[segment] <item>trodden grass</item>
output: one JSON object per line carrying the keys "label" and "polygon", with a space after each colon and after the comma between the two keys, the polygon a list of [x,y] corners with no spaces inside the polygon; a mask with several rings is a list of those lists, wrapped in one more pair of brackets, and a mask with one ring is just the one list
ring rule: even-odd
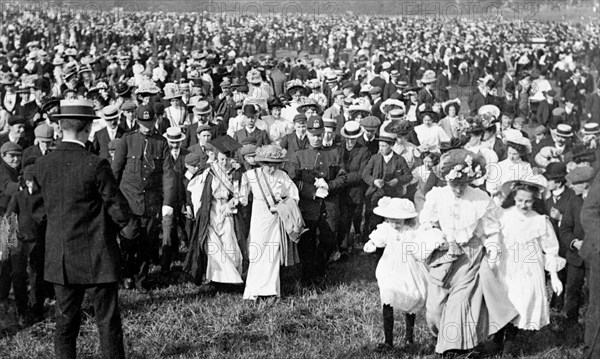
{"label": "trodden grass", "polygon": [[[241,290],[220,292],[213,296],[200,293],[196,286],[180,278],[171,280],[171,285],[162,279],[155,289],[147,294],[141,294],[135,291],[120,291],[120,301],[127,354],[132,358],[435,358],[434,340],[425,323],[424,313],[418,314],[415,335],[416,343],[410,347],[383,354],[373,352],[373,347],[383,339],[379,294],[374,274],[377,260],[376,255],[359,255],[350,258],[347,262],[332,264],[323,283],[317,287],[306,289],[301,287],[296,280],[298,273],[297,268],[286,269],[282,274],[283,296],[279,301],[272,303],[266,301],[255,303],[243,300]],[[47,320],[20,331],[5,332],[0,339],[0,358],[48,358],[53,356],[53,342],[54,320]],[[557,315],[553,315],[552,324],[538,332],[528,332],[518,337],[522,358],[581,358],[581,348],[564,348]],[[99,341],[92,314],[86,309],[78,343],[79,358],[97,358]],[[395,340],[399,345],[404,333],[403,314],[396,313]]]}

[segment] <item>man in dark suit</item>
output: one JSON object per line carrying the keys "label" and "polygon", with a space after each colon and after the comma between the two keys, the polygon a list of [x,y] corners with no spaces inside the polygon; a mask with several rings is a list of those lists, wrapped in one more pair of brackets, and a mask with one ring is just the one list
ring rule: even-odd
{"label": "man in dark suit", "polygon": [[121,138],[125,133],[122,127],[118,126],[118,121],[120,114],[116,106],[111,105],[106,107],[102,110],[102,114],[108,126],[100,130],[95,133],[92,148],[92,152],[102,158],[109,159],[110,157],[108,146],[109,143],[116,138]]}
{"label": "man in dark suit", "polygon": [[[355,238],[360,238],[361,234],[362,211],[366,186],[362,179],[363,172],[371,156],[371,154],[368,149],[358,143],[358,139],[362,136],[364,131],[356,121],[348,121],[340,132],[345,141],[339,146],[342,164],[342,168],[346,171],[346,185],[345,190],[340,193],[340,208],[344,209],[346,215],[340,216],[339,224],[338,237],[337,235],[339,249],[342,255],[350,251],[353,244],[349,237],[350,228],[354,224]],[[361,244],[359,239],[356,244]]]}
{"label": "man in dark suit", "polygon": [[[404,196],[404,185],[408,184],[412,179],[412,174],[404,158],[392,151],[392,147],[397,139],[397,135],[381,130],[377,139],[379,144],[379,152],[375,155],[371,157],[363,172],[362,179],[367,184],[368,188],[365,194],[366,211],[371,212],[377,206],[377,202],[384,196],[395,197],[400,197]],[[371,233],[379,223],[383,220],[381,217],[371,216],[370,223],[365,223],[365,229],[363,233]]]}
{"label": "man in dark suit", "polygon": [[138,290],[143,292],[149,269],[151,259],[158,261],[159,253],[158,230],[161,216],[172,216],[176,198],[175,174],[173,170],[174,166],[167,140],[158,134],[154,126],[154,113],[151,105],[143,105],[137,108],[136,113],[139,129],[123,136],[116,149],[112,165],[112,169],[123,193],[127,199],[132,210],[133,218],[130,224],[121,231],[121,247],[126,262],[127,274],[125,285],[128,289],[132,287],[132,279],[135,279],[135,286]]}
{"label": "man in dark suit", "polygon": [[139,127],[138,123],[135,120],[135,111],[137,107],[134,102],[130,101],[125,101],[120,107],[122,111],[123,117],[122,115],[119,121],[119,127],[121,127],[124,133],[132,132],[138,129]]}
{"label": "man in dark suit", "polygon": [[380,108],[381,105],[383,101],[382,100],[381,93],[382,91],[380,87],[374,87],[370,89],[369,93],[372,97],[372,101],[371,114],[376,117],[383,121],[385,120],[385,116],[382,112]]}
{"label": "man in dark suit", "polygon": [[227,130],[222,122],[215,123],[212,121],[213,117],[213,110],[211,105],[206,101],[199,101],[192,109],[194,116],[197,121],[188,126],[186,132],[186,138],[182,147],[189,148],[197,143],[197,136],[189,135],[197,133],[198,126],[207,125],[211,127],[211,138],[215,139],[226,134]]}
{"label": "man in dark suit", "polygon": [[[548,188],[551,195],[545,201],[546,210],[550,217],[550,221],[559,240],[559,243],[562,243],[559,230],[559,224],[570,202],[574,201],[576,196],[573,190],[566,186],[566,182],[567,168],[565,163],[561,162],[555,162],[547,165],[544,175],[548,182]],[[559,296],[553,295],[551,303],[551,306],[561,311],[564,300],[564,293]],[[559,256],[564,258],[569,247],[561,244],[559,248]],[[564,283],[566,280],[566,270],[564,269],[558,272],[559,279]]]}
{"label": "man in dark suit", "polygon": [[184,178],[186,170],[185,159],[189,151],[182,147],[182,143],[187,135],[183,134],[180,127],[170,127],[163,136],[167,139],[174,164],[174,170],[176,199],[174,205],[174,211],[173,216],[163,216],[163,237],[161,261],[161,272],[166,273],[170,271],[171,264],[173,260],[178,253],[179,243],[182,241],[187,244],[187,238],[179,238],[178,233],[185,234],[185,219],[182,214],[186,206],[186,189],[184,185]]}
{"label": "man in dark suit", "polygon": [[42,123],[36,127],[34,131],[35,135],[35,139],[37,140],[37,145],[31,146],[27,148],[23,151],[23,155],[22,159],[23,167],[34,162],[38,158],[47,155],[50,151],[50,146],[53,141],[54,136],[54,132],[53,128],[49,125],[45,123]]}
{"label": "man in dark suit", "polygon": [[[295,132],[287,135],[282,138],[280,144],[282,148],[287,150],[286,158],[290,159],[295,152],[306,149],[310,146],[308,140],[306,133],[307,129],[307,117],[303,114],[299,114],[294,117],[294,122]],[[289,170],[289,165],[288,164],[284,165],[285,170]]]}
{"label": "man in dark suit", "polygon": [[600,328],[600,221],[597,219],[600,218],[600,173],[597,173],[594,178],[589,189],[588,194],[583,203],[580,216],[580,220],[585,234],[585,239],[578,254],[585,260],[586,264],[590,268],[590,272],[588,284],[589,288],[589,299],[588,308],[586,314],[584,357],[590,359],[600,357],[600,340],[599,336]]}
{"label": "man in dark suit", "polygon": [[546,99],[540,102],[536,114],[536,119],[537,123],[547,127],[550,120],[552,115],[553,110],[558,107],[557,103],[554,101],[554,97],[557,93],[553,90],[549,90],[551,91],[544,92]]}
{"label": "man in dark suit", "polygon": [[243,109],[244,115],[246,118],[246,122],[245,127],[235,132],[233,138],[241,144],[246,138],[251,137],[256,139],[256,146],[259,147],[270,144],[271,142],[267,133],[267,132],[256,127],[256,121],[259,114],[259,110],[257,105],[253,104],[246,104]]}
{"label": "man in dark suit", "polygon": [[84,144],[90,133],[93,119],[98,118],[95,114],[91,103],[83,100],[61,101],[59,118],[63,132],[63,141],[56,150],[36,161],[35,179],[40,188],[47,216],[44,279],[54,285],[57,300],[55,346],[56,358],[76,358],[76,343],[81,321],[81,307],[86,291],[93,305],[100,338],[100,347],[104,358],[125,358],[121,322],[118,306],[118,285],[120,262],[119,246],[116,240],[118,231],[127,224],[131,217],[130,209],[116,182],[108,162],[87,151]]}
{"label": "man in dark suit", "polygon": [[361,127],[365,130],[362,136],[358,138],[358,142],[361,146],[366,147],[369,151],[371,155],[375,155],[379,150],[378,140],[376,138],[377,132],[381,123],[381,122],[377,117],[373,116],[368,116],[361,121]]}
{"label": "man in dark suit", "polygon": [[369,82],[372,87],[377,87],[381,89],[385,88],[385,87],[387,83],[380,75],[380,74],[382,70],[382,65],[377,65],[375,66],[374,71],[374,75],[373,79]]}
{"label": "man in dark suit", "polygon": [[26,121],[24,117],[19,115],[13,115],[8,118],[9,131],[7,133],[0,135],[0,146],[9,141],[18,144],[23,149],[28,148],[30,144],[25,135],[25,127]]}
{"label": "man in dark suit", "polygon": [[576,338],[579,315],[579,311],[584,302],[582,292],[585,278],[589,282],[589,268],[579,254],[585,238],[585,234],[580,219],[581,209],[584,199],[588,195],[589,183],[593,180],[594,174],[594,169],[589,166],[573,168],[566,177],[576,195],[573,200],[568,202],[559,226],[559,234],[561,245],[566,248],[567,272],[567,279],[565,287],[565,301],[563,311],[567,319],[565,326],[565,335],[567,344],[572,345],[578,344]]}

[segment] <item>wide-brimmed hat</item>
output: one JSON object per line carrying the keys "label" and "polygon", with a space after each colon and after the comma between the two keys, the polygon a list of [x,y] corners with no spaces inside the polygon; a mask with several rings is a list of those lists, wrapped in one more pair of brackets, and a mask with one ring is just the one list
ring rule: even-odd
{"label": "wide-brimmed hat", "polygon": [[412,131],[412,127],[410,123],[408,121],[404,120],[393,120],[389,122],[385,128],[385,131],[396,134],[399,136],[404,136],[408,134]]}
{"label": "wide-brimmed hat", "polygon": [[504,140],[507,145],[514,144],[526,147],[528,153],[531,153],[532,147],[530,140],[525,137],[521,131],[514,129],[507,129],[504,133]]}
{"label": "wide-brimmed hat", "polygon": [[444,179],[448,182],[471,182],[484,176],[486,171],[485,164],[485,159],[481,156],[465,149],[454,149],[443,154],[440,158],[440,162],[436,168],[436,174],[440,178]]}
{"label": "wide-brimmed hat", "polygon": [[565,124],[558,124],[554,132],[556,136],[568,138],[573,136],[572,126]]}
{"label": "wide-brimmed hat", "polygon": [[449,141],[444,141],[440,143],[439,148],[440,153],[445,153],[451,150],[458,149],[462,148],[462,143],[460,139],[455,137],[454,137]]}
{"label": "wide-brimmed hat", "polygon": [[582,129],[582,134],[585,135],[594,135],[600,133],[600,125],[597,123],[591,122],[589,122],[585,124]]}
{"label": "wide-brimmed hat", "polygon": [[289,161],[286,157],[287,151],[279,146],[277,145],[267,145],[260,147],[256,148],[256,155],[255,160],[256,162],[275,163],[279,163]]}
{"label": "wide-brimmed hat", "polygon": [[390,197],[386,197],[381,198],[378,202],[378,206],[373,209],[373,213],[381,217],[393,219],[408,219],[417,217],[418,213],[415,208],[414,204],[409,200],[404,198]]}
{"label": "wide-brimmed hat", "polygon": [[105,107],[104,107],[102,111],[102,118],[106,121],[110,121],[118,119],[120,117],[121,113],[118,107],[114,105],[110,105]]}
{"label": "wide-brimmed hat", "polygon": [[314,108],[318,115],[322,113],[322,107],[317,103],[314,101],[310,100],[305,103],[301,105],[300,105],[295,109],[300,113],[305,113],[308,108]]}
{"label": "wide-brimmed hat", "polygon": [[544,176],[537,174],[533,174],[524,179],[518,180],[510,180],[502,184],[502,193],[507,197],[517,186],[521,185],[525,185],[537,187],[540,193],[544,199],[543,194],[548,190],[547,187],[548,186],[546,178]]}
{"label": "wide-brimmed hat", "polygon": [[160,88],[152,81],[142,81],[138,86],[135,92],[137,96],[137,94],[147,94],[154,95],[159,93],[160,92]]}
{"label": "wide-brimmed hat", "polygon": [[183,94],[180,90],[179,86],[178,85],[173,83],[170,83],[165,85],[164,90],[165,95],[163,99],[166,100],[178,99],[182,98]]}
{"label": "wide-brimmed hat", "polygon": [[493,105],[485,105],[481,107],[480,107],[478,111],[478,115],[481,115],[490,114],[496,119],[498,119],[500,115],[500,110],[497,106]]}
{"label": "wide-brimmed hat", "polygon": [[291,95],[291,92],[297,91],[298,90],[304,93],[306,90],[301,80],[297,79],[289,81],[286,85],[286,92]]}
{"label": "wide-brimmed hat", "polygon": [[186,139],[186,135],[184,134],[179,126],[173,126],[175,127],[170,127],[168,128],[163,136],[165,138],[170,142],[181,142],[185,140]]}
{"label": "wide-brimmed hat", "polygon": [[435,72],[432,70],[428,70],[426,71],[425,71],[421,79],[421,83],[425,84],[434,82],[437,80]]}
{"label": "wide-brimmed hat", "polygon": [[404,112],[405,113],[406,113],[406,109],[405,104],[401,101],[397,99],[393,99],[389,98],[382,102],[380,106],[380,111],[385,115],[387,115],[389,111],[395,108],[402,108]]}
{"label": "wide-brimmed hat", "polygon": [[397,134],[392,132],[389,132],[385,129],[387,128],[387,124],[386,123],[385,128],[383,124],[379,130],[379,134],[376,140],[385,142],[390,143],[395,143],[397,139],[398,135]]}
{"label": "wide-brimmed hat", "polygon": [[68,119],[87,120],[91,121],[99,118],[95,112],[93,103],[87,100],[81,99],[76,99],[74,100],[61,100],[60,103],[59,112],[53,115],[54,118],[63,119]]}
{"label": "wide-brimmed hat", "polygon": [[443,104],[443,110],[446,115],[448,115],[449,109],[449,108],[454,107],[455,109],[455,114],[458,115],[460,111],[460,103],[461,103],[460,99],[456,98],[456,99],[449,101]]}
{"label": "wide-brimmed hat", "polygon": [[357,138],[362,136],[364,132],[364,130],[357,121],[349,121],[344,124],[344,125],[340,132],[342,137],[347,138]]}

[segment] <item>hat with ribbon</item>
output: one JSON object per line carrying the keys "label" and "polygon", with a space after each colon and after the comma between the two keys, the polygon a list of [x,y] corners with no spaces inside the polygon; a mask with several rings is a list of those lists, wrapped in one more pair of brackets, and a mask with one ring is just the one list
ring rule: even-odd
{"label": "hat with ribbon", "polygon": [[358,138],[362,136],[364,132],[364,130],[357,121],[349,121],[344,124],[344,125],[340,132],[342,137],[347,138]]}
{"label": "hat with ribbon", "polygon": [[185,140],[186,136],[182,131],[180,127],[178,126],[173,126],[175,127],[170,127],[168,128],[163,136],[165,138],[170,142],[181,142]]}
{"label": "hat with ribbon", "polygon": [[87,120],[91,121],[100,118],[96,114],[93,103],[87,100],[83,99],[78,99],[72,100],[61,100],[58,113],[54,114],[53,113],[53,117],[59,119],[68,119]]}

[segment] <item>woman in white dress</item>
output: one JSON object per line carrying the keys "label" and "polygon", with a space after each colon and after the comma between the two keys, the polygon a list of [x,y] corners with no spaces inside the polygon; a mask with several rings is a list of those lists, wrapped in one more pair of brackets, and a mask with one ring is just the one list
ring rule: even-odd
{"label": "woman in white dress", "polygon": [[550,323],[550,309],[546,283],[545,270],[549,272],[553,291],[558,295],[562,292],[563,286],[556,273],[565,266],[566,261],[558,256],[559,244],[551,223],[545,213],[543,198],[546,188],[546,181],[542,175],[535,175],[525,181],[508,181],[501,187],[506,197],[498,214],[501,230],[501,252],[498,269],[498,273],[507,291],[508,297],[519,314],[503,329],[504,335],[504,345],[503,354],[511,355],[514,348],[514,340],[518,330],[538,330]]}
{"label": "woman in white dress", "polygon": [[442,142],[449,142],[450,138],[436,122],[437,117],[437,113],[430,111],[423,111],[420,113],[422,120],[422,124],[415,127],[414,130],[416,132],[421,148],[432,151],[439,152],[439,147]]}
{"label": "woman in white dress", "polygon": [[165,86],[165,94],[164,100],[168,100],[170,102],[170,106],[165,109],[165,116],[169,122],[169,127],[183,127],[190,124],[187,120],[187,109],[183,104],[182,97],[183,95],[176,84],[171,85],[173,86]]}
{"label": "woman in white dress", "polygon": [[[243,175],[240,190],[240,202],[244,205],[248,205],[248,196],[251,192],[253,196],[249,236],[248,241],[248,251],[249,267],[243,299],[255,300],[261,297],[280,297],[280,265],[293,265],[299,262],[297,255],[296,243],[290,241],[281,219],[286,218],[281,207],[287,205],[298,208],[299,195],[297,187],[286,173],[277,167],[286,160],[286,151],[275,145],[267,145],[257,149],[255,160],[262,166],[248,171]],[[298,219],[302,220],[298,210]]]}
{"label": "woman in white dress", "polygon": [[488,174],[486,180],[486,190],[494,199],[499,206],[505,198],[501,190],[502,184],[512,180],[526,180],[530,178],[534,175],[533,169],[527,160],[531,151],[531,143],[519,130],[510,129],[505,131],[505,140],[507,147],[507,159],[496,163],[491,163],[488,167]]}
{"label": "woman in white dress", "polygon": [[216,163],[212,163],[208,168],[191,179],[187,188],[190,193],[195,219],[189,250],[184,264],[184,269],[191,274],[197,284],[220,283],[239,284],[243,283],[241,275],[243,258],[242,251],[240,244],[244,239],[241,235],[242,231],[240,227],[241,219],[238,215],[236,207],[239,203],[239,183],[232,174],[231,154],[242,146],[229,136],[222,136],[209,142],[218,151]]}

